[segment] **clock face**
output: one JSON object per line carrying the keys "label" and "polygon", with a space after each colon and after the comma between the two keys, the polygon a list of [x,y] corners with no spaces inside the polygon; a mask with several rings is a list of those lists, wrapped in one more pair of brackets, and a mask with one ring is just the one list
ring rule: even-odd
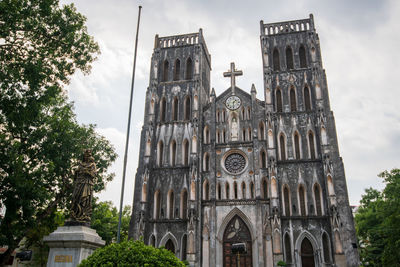
{"label": "clock face", "polygon": [[240,98],[234,95],[226,99],[225,104],[226,105],[228,109],[233,110],[235,110],[239,108],[241,104],[241,102]]}

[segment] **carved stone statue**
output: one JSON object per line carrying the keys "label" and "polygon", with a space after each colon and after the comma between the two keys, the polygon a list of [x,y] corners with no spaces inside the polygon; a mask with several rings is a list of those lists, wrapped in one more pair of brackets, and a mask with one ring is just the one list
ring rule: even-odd
{"label": "carved stone statue", "polygon": [[238,141],[238,130],[239,132],[237,120],[235,117],[232,119],[231,130],[231,140],[234,141]]}
{"label": "carved stone statue", "polygon": [[71,218],[68,224],[71,225],[90,225],[92,209],[91,206],[92,205],[93,191],[94,180],[96,175],[96,166],[90,150],[86,150],[84,153],[83,160],[79,166],[75,173],[74,187],[72,201],[71,214]]}

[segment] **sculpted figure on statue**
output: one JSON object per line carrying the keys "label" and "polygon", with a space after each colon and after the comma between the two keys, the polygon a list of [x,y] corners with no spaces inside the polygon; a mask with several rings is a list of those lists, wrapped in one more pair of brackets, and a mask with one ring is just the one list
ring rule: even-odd
{"label": "sculpted figure on statue", "polygon": [[93,189],[94,181],[96,174],[96,166],[90,150],[85,150],[84,154],[83,159],[75,173],[74,187],[73,194],[71,212],[71,222],[68,224],[78,224],[89,225],[90,223],[92,210],[91,208],[93,193]]}

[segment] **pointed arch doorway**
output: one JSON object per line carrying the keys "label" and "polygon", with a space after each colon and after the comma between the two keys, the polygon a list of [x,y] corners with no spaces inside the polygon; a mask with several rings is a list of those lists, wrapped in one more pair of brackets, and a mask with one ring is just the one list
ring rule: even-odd
{"label": "pointed arch doorway", "polygon": [[245,254],[240,254],[240,267],[252,267],[252,246],[250,230],[249,229],[244,222],[240,217],[236,215],[231,220],[227,225],[224,232],[223,239],[223,267],[235,267],[239,266],[237,262],[239,256],[232,254],[231,250],[232,244],[239,243],[245,243],[247,250]]}
{"label": "pointed arch doorway", "polygon": [[314,254],[313,246],[312,245],[308,238],[304,238],[301,245],[301,257],[302,267],[315,267]]}

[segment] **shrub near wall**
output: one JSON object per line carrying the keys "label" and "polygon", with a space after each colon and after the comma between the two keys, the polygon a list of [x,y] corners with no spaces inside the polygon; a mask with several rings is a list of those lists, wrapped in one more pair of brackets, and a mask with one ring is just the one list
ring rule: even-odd
{"label": "shrub near wall", "polygon": [[154,248],[154,247],[145,245],[142,241],[126,241],[119,244],[112,244],[96,250],[94,253],[81,263],[78,267],[94,267],[103,266],[107,267],[138,266],[159,267],[170,266],[185,267],[185,264],[180,261],[173,253],[163,248]]}

